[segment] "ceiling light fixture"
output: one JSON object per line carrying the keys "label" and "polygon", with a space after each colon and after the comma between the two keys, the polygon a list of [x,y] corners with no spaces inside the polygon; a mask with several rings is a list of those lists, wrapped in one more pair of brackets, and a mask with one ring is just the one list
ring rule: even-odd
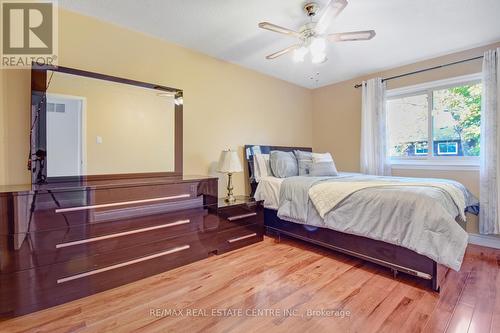
{"label": "ceiling light fixture", "polygon": [[304,43],[304,45],[294,49],[293,54],[293,61],[298,63],[299,62],[303,62],[306,56],[306,55],[310,53],[312,63],[317,64],[325,62],[327,60],[326,53],[326,39],[319,37],[309,37]]}
{"label": "ceiling light fixture", "polygon": [[[325,6],[320,10],[319,5],[314,2],[309,2],[304,5],[303,8],[310,21],[296,31],[267,22],[261,22],[257,25],[263,29],[286,35],[298,39],[298,42],[286,48],[268,55],[265,59],[274,59],[289,53],[293,52],[293,62],[303,62],[307,54],[311,53],[311,60],[315,65],[326,61],[326,41],[335,42],[345,42],[369,40],[373,38],[376,34],[374,30],[354,31],[350,32],[332,33],[327,34],[327,28],[331,23],[345,8],[348,4],[348,0],[329,0]],[[312,20],[317,17],[319,19]]]}
{"label": "ceiling light fixture", "polygon": [[317,37],[312,39],[312,41],[310,45],[310,53],[311,51],[312,62],[316,64],[326,61],[326,42],[325,38]]}
{"label": "ceiling light fixture", "polygon": [[296,62],[303,62],[305,58],[305,57],[309,51],[309,49],[303,46],[299,48],[294,50],[293,55],[293,61]]}
{"label": "ceiling light fixture", "polygon": [[312,55],[311,61],[315,64],[320,64],[326,62],[327,58],[325,53],[320,53],[316,55]]}

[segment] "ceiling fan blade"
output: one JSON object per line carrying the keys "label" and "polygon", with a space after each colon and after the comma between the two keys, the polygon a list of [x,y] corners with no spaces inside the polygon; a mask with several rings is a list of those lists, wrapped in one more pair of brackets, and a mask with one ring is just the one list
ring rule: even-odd
{"label": "ceiling fan blade", "polygon": [[353,32],[335,33],[327,35],[327,39],[334,42],[351,41],[356,41],[369,40],[376,36],[376,32],[373,30],[368,30],[364,31],[355,31]]}
{"label": "ceiling fan blade", "polygon": [[290,29],[286,28],[267,22],[260,22],[258,25],[260,28],[279,33],[284,34],[295,37],[300,37],[299,33]]}
{"label": "ceiling fan blade", "polygon": [[266,56],[266,59],[274,59],[285,54],[290,52],[300,47],[302,45],[298,44],[294,44],[294,45],[288,47],[284,49]]}
{"label": "ceiling fan blade", "polygon": [[319,19],[315,29],[318,34],[322,34],[325,33],[332,20],[340,14],[348,4],[348,0],[330,0]]}

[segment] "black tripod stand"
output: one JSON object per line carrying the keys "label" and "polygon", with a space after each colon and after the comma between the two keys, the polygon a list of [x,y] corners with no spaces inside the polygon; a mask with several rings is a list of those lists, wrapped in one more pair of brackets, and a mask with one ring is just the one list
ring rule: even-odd
{"label": "black tripod stand", "polygon": [[[36,184],[41,185],[46,184],[47,180],[46,181],[46,176],[44,171],[45,167],[45,162],[46,152],[40,149],[35,153],[36,159],[34,160],[35,164],[35,167],[32,172],[36,172]],[[35,189],[34,191],[33,200],[31,204],[27,231],[29,234],[30,230],[32,221],[35,209],[36,209],[36,203],[39,190]],[[58,208],[62,208],[54,193],[49,189],[45,190],[50,194],[53,201]],[[66,215],[62,213],[64,219],[67,227],[69,227],[69,222]]]}

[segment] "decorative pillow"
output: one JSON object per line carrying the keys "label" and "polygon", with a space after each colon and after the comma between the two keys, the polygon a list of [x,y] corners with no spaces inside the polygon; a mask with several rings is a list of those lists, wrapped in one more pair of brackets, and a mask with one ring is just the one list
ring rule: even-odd
{"label": "decorative pillow", "polygon": [[330,153],[319,154],[317,153],[312,153],[312,163],[310,171],[310,176],[338,176],[338,172],[332,157]]}
{"label": "decorative pillow", "polygon": [[263,154],[257,153],[253,155],[254,167],[254,177],[256,182],[259,182],[262,177],[272,176],[272,173],[270,165],[270,155],[268,154]]}
{"label": "decorative pillow", "polygon": [[309,174],[312,163],[312,153],[310,152],[295,150],[294,153],[296,157],[298,164],[298,171],[300,176],[307,175]]}
{"label": "decorative pillow", "polygon": [[311,156],[313,163],[324,162],[333,162],[333,159],[330,153],[311,153]]}
{"label": "decorative pillow", "polygon": [[272,172],[274,176],[280,178],[284,178],[298,175],[298,166],[297,161],[293,152],[275,151],[270,151],[270,164]]}

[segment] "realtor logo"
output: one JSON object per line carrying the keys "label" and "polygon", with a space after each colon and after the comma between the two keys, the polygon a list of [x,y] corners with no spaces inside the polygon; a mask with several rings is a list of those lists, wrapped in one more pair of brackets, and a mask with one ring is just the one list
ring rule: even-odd
{"label": "realtor logo", "polygon": [[57,18],[56,5],[55,1],[25,1],[1,0],[2,34],[1,52],[2,60],[2,68],[10,68],[29,67],[33,61],[41,65],[55,65],[57,46]]}

